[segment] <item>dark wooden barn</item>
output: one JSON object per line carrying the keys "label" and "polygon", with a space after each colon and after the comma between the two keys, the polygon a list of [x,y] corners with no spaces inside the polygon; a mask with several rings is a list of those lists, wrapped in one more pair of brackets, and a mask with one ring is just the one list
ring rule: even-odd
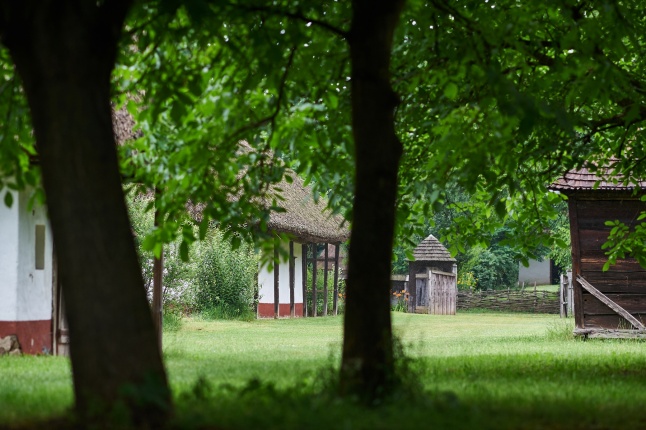
{"label": "dark wooden barn", "polygon": [[604,224],[609,220],[618,220],[633,228],[638,223],[637,218],[646,206],[639,198],[645,194],[646,182],[625,185],[616,177],[612,177],[610,169],[605,169],[597,175],[586,169],[569,172],[549,187],[568,196],[571,239],[572,246],[575,328],[575,334],[593,337],[631,337],[646,329],[646,270],[639,265],[634,258],[620,259],[606,271],[602,270],[607,258],[601,246],[606,242],[611,228]]}
{"label": "dark wooden barn", "polygon": [[414,312],[450,314],[455,314],[455,310],[457,291],[457,270],[456,261],[440,241],[430,234],[415,249],[413,253],[415,260],[409,262],[409,279],[408,283],[409,303],[409,311]]}

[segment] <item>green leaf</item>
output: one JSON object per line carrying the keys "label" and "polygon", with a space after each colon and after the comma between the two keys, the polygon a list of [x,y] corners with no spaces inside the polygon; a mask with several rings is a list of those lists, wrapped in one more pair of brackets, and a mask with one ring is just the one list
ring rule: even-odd
{"label": "green leaf", "polygon": [[458,92],[458,87],[456,83],[450,82],[445,86],[444,91],[444,96],[451,100],[452,100],[456,99]]}
{"label": "green leaf", "polygon": [[13,204],[14,199],[12,193],[9,191],[8,190],[5,194],[4,199],[4,203],[7,207],[11,208]]}
{"label": "green leaf", "polygon": [[187,241],[186,240],[182,240],[179,250],[180,254],[180,257],[182,261],[187,262],[189,259],[189,246]]}
{"label": "green leaf", "polygon": [[200,240],[204,240],[208,231],[209,223],[208,217],[204,217],[200,223],[199,226],[199,238]]}

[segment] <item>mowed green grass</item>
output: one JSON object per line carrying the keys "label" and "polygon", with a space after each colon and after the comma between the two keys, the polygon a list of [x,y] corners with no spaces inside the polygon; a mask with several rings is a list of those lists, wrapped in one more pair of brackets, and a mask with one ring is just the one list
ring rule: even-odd
{"label": "mowed green grass", "polygon": [[[408,355],[415,358],[413,367],[415,378],[426,390],[421,398],[404,400],[372,409],[359,408],[348,402],[317,395],[321,383],[330,376],[320,370],[338,365],[342,335],[342,319],[333,317],[288,320],[230,321],[205,321],[186,319],[181,331],[164,333],[164,355],[178,410],[176,421],[177,427],[236,428],[393,428],[528,428],[597,428],[646,429],[646,344],[639,341],[581,341],[570,338],[572,321],[548,315],[469,313],[452,316],[436,316],[393,313],[394,327]],[[69,361],[55,357],[1,357],[0,362],[0,423],[17,423],[42,419],[64,412],[73,402]]]}

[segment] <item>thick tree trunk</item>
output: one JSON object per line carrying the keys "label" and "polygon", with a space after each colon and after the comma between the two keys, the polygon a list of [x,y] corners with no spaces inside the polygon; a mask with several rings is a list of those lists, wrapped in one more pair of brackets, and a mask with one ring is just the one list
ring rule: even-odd
{"label": "thick tree trunk", "polygon": [[353,5],[353,17],[350,38],[352,69],[352,120],[356,159],[356,168],[353,228],[350,241],[349,268],[344,326],[344,342],[341,369],[341,394],[355,396],[365,402],[370,403],[386,395],[395,383],[390,305],[390,279],[397,187],[397,176],[402,147],[394,131],[394,110],[399,100],[391,88],[389,68],[393,33],[399,20],[403,0],[384,1],[354,0]]}
{"label": "thick tree trunk", "polygon": [[110,97],[110,76],[115,60],[118,38],[129,3],[108,0],[102,2],[49,0],[12,2],[11,7],[4,3],[0,12],[2,41],[9,49],[23,83],[30,106],[57,255],[69,325],[76,408],[83,419],[95,418],[125,406],[130,411],[133,424],[157,425],[167,417],[171,409],[170,394],[144,289],[122,191],[111,118]]}

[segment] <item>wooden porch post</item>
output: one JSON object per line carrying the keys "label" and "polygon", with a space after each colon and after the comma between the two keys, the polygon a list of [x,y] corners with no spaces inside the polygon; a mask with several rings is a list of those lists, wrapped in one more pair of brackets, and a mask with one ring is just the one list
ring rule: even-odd
{"label": "wooden porch post", "polygon": [[289,277],[290,299],[290,316],[291,318],[295,317],[295,265],[294,246],[294,242],[290,240],[289,245]]}
{"label": "wooden porch post", "polygon": [[339,262],[340,244],[336,242],[335,247],[335,253],[334,272],[334,276],[333,295],[334,293],[333,302],[333,312],[335,316],[338,315],[338,288],[339,266]]}
{"label": "wooden porch post", "polygon": [[322,312],[323,316],[327,316],[328,306],[328,259],[329,255],[328,248],[328,243],[325,243],[324,256],[324,269],[323,284],[324,282],[323,291],[323,305]]}
{"label": "wooden porch post", "polygon": [[307,273],[308,251],[308,244],[302,244],[302,282],[303,304],[303,317],[308,317],[307,298]]}
{"label": "wooden porch post", "polygon": [[317,316],[317,268],[318,264],[317,247],[316,243],[312,245],[313,253],[313,264],[312,287],[312,316],[315,317]]}
{"label": "wooden porch post", "polygon": [[280,243],[277,239],[274,243],[274,258],[273,262],[274,278],[274,319],[278,318],[279,314],[279,251],[278,247],[280,246]]}

